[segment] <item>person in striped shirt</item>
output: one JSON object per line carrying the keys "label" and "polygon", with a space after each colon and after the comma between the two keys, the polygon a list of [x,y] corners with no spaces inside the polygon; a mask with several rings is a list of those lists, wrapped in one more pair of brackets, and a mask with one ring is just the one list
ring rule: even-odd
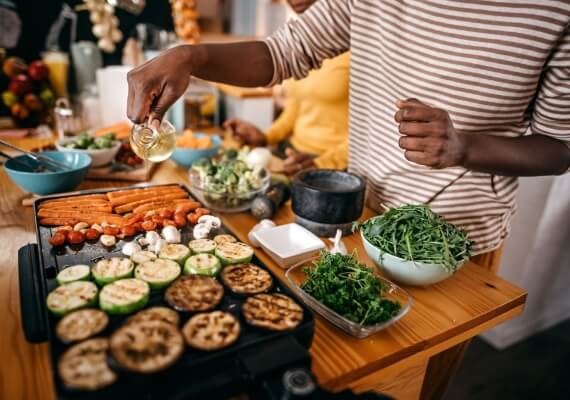
{"label": "person in striped shirt", "polygon": [[491,252],[498,248],[507,234],[514,210],[518,176],[554,175],[566,172],[570,165],[570,2],[559,0],[505,0],[501,1],[419,0],[319,0],[297,20],[289,22],[266,40],[227,44],[209,44],[177,47],[131,71],[128,76],[129,90],[128,117],[136,122],[160,118],[187,87],[190,73],[204,79],[243,86],[270,86],[290,77],[301,78],[328,58],[351,50],[350,93],[349,170],[368,178],[368,205],[380,213],[382,206],[398,206],[405,203],[426,203],[449,221],[466,229],[478,254]]}

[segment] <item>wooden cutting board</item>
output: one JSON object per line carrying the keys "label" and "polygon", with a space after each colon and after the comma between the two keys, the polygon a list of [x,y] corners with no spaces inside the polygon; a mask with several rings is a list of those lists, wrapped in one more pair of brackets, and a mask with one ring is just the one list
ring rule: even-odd
{"label": "wooden cutting board", "polygon": [[91,168],[87,174],[87,179],[100,180],[118,180],[123,181],[144,182],[150,180],[151,177],[157,164],[146,161],[138,168],[131,170],[114,170],[113,166],[107,166],[96,168]]}

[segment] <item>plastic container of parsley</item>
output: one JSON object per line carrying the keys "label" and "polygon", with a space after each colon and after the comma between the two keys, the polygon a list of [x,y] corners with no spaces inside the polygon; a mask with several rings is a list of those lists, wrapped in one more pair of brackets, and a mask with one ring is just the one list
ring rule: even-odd
{"label": "plastic container of parsley", "polygon": [[369,336],[390,326],[407,314],[412,305],[412,299],[407,292],[395,284],[375,274],[372,268],[358,261],[356,252],[348,255],[332,254],[327,251],[321,251],[319,256],[294,266],[287,270],[286,275],[295,293],[308,307],[334,325],[353,337],[364,338]]}

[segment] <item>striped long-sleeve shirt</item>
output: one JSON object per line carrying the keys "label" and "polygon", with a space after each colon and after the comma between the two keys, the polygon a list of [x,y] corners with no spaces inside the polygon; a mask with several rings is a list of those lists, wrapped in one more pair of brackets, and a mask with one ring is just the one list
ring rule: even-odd
{"label": "striped long-sleeve shirt", "polygon": [[396,99],[415,98],[429,105],[448,111],[456,129],[465,133],[517,137],[527,134],[544,134],[570,144],[570,0],[429,0],[319,0],[300,19],[290,22],[266,41],[273,58],[275,72],[273,84],[291,76],[301,78],[323,61],[347,50],[351,50],[349,170],[367,178],[369,191],[367,204],[379,212],[382,205],[397,206],[407,203],[431,203],[432,209],[466,230],[475,243],[474,252],[479,253],[497,248],[508,233],[510,219],[514,212],[517,179],[457,168],[432,169],[407,161],[398,145],[399,131],[394,119]]}

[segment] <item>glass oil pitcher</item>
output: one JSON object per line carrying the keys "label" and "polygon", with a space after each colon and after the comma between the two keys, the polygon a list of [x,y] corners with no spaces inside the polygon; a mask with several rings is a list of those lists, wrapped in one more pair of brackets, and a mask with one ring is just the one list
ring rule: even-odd
{"label": "glass oil pitcher", "polygon": [[133,150],[140,158],[154,162],[160,162],[169,158],[175,149],[176,143],[176,129],[171,123],[164,119],[156,129],[147,122],[133,125],[130,137],[130,143]]}

